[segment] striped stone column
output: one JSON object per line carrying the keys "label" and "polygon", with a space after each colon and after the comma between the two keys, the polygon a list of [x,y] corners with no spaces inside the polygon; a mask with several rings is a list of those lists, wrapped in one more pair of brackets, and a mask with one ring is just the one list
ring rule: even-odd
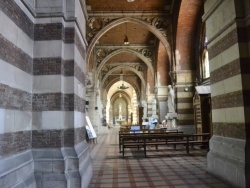
{"label": "striped stone column", "polygon": [[187,91],[185,91],[185,87],[187,87],[187,85],[192,85],[192,81],[194,76],[194,71],[188,70],[178,70],[176,74],[176,80],[177,80],[175,89],[176,93],[176,111],[178,114],[178,130],[180,130],[184,132],[190,132],[192,133],[196,131],[194,125],[194,120],[193,101],[193,91],[194,90],[190,89]]}
{"label": "striped stone column", "polygon": [[249,75],[250,71],[249,66],[249,28],[250,24],[249,13],[249,1],[236,1],[232,0],[224,1],[205,1],[205,10],[204,21],[206,21],[206,26],[208,41],[208,47],[210,63],[212,110],[212,116],[213,130],[214,134],[210,141],[210,151],[208,154],[208,169],[215,174],[220,176],[235,185],[241,187],[249,187],[249,139],[249,98],[250,94],[249,79]]}
{"label": "striped stone column", "polygon": [[[6,27],[0,27],[0,182],[5,182],[4,187],[11,187],[15,185],[22,187],[28,187],[32,185],[38,187],[49,187],[53,185],[57,187],[87,187],[92,175],[92,168],[88,145],[86,141],[85,120],[85,80],[86,64],[85,60],[86,44],[84,35],[85,31],[85,4],[81,1],[66,2],[62,0],[45,2],[38,0],[35,7],[29,3],[25,4],[20,1],[0,1],[0,23]],[[77,24],[77,20],[82,22]]]}
{"label": "striped stone column", "polygon": [[35,186],[33,155],[31,151],[32,146],[31,142],[32,136],[32,109],[33,65],[33,45],[34,41],[33,22],[14,1],[1,1],[0,6],[0,78],[0,177],[1,187],[12,187],[16,185],[22,186],[29,182],[30,186]]}

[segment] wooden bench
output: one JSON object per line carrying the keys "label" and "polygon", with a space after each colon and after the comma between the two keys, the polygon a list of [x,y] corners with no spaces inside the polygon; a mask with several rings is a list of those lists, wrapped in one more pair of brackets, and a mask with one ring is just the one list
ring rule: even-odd
{"label": "wooden bench", "polygon": [[189,153],[189,146],[193,147],[195,145],[205,145],[208,149],[209,139],[209,133],[205,133],[201,134],[141,134],[127,135],[123,135],[121,141],[122,153],[123,159],[125,155],[125,149],[128,148],[143,148],[144,156],[147,157],[147,146],[155,146],[158,151],[158,145],[163,145],[167,146],[168,145],[173,145],[175,149],[177,144],[178,145],[182,145],[186,146],[186,153],[190,154]]}
{"label": "wooden bench", "polygon": [[189,143],[189,147],[190,145],[192,149],[193,149],[195,145],[201,146],[207,148],[205,149],[209,150],[209,144],[210,134],[208,133],[202,133],[198,134],[190,134],[188,138]]}
{"label": "wooden bench", "polygon": [[121,131],[119,133],[119,150],[121,154],[122,151],[122,138],[125,136],[141,135],[155,135],[170,134],[182,134],[184,133],[177,130],[173,131],[166,131],[157,129],[155,130],[146,131],[144,130],[134,132],[136,131],[125,132]]}

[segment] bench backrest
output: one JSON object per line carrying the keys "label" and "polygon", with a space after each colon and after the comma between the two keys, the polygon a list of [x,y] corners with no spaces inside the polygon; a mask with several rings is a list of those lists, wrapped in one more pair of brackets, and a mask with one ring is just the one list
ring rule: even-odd
{"label": "bench backrest", "polygon": [[195,134],[183,134],[185,133],[179,134],[162,134],[156,133],[154,134],[133,134],[121,135],[120,139],[123,140],[127,140],[136,139],[141,140],[156,139],[160,139],[179,138],[189,140],[193,140],[194,138],[201,137],[207,138],[209,141],[209,133]]}

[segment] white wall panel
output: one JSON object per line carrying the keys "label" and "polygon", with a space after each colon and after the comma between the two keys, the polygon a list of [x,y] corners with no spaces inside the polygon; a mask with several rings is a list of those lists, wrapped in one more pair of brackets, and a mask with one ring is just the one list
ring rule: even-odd
{"label": "white wall panel", "polygon": [[31,93],[32,91],[32,82],[33,76],[27,73],[12,65],[3,61],[0,58],[0,83],[10,86],[10,87],[14,88]]}
{"label": "white wall panel", "polygon": [[31,130],[32,117],[32,113],[27,111],[23,111],[6,109],[0,109],[0,134],[2,134],[8,132],[28,131]]}
{"label": "white wall panel", "polygon": [[34,44],[34,58],[38,58],[55,57],[61,57],[62,51],[62,41],[60,40],[52,40],[48,41],[35,41]]}
{"label": "white wall panel", "polygon": [[33,47],[34,41],[27,35],[10,19],[4,13],[0,11],[0,26],[1,24],[0,30],[0,34],[9,41],[15,45],[28,55],[31,57],[33,57]]}

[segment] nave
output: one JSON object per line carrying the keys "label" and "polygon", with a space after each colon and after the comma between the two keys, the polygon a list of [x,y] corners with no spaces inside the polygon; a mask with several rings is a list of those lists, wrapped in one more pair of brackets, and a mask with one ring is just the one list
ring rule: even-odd
{"label": "nave", "polygon": [[90,144],[91,152],[90,154],[93,161],[93,177],[91,182],[89,188],[154,188],[169,188],[230,188],[234,187],[233,186],[222,180],[207,172],[206,151],[204,150],[199,150],[191,151],[190,155],[186,154],[184,149],[178,149],[174,152],[171,147],[163,151],[159,151],[159,157],[152,152],[150,153],[148,158],[138,157],[138,153],[136,153],[137,157],[135,157],[127,150],[125,160],[119,152],[118,137],[119,128],[111,128],[108,135],[99,135],[96,144]]}

